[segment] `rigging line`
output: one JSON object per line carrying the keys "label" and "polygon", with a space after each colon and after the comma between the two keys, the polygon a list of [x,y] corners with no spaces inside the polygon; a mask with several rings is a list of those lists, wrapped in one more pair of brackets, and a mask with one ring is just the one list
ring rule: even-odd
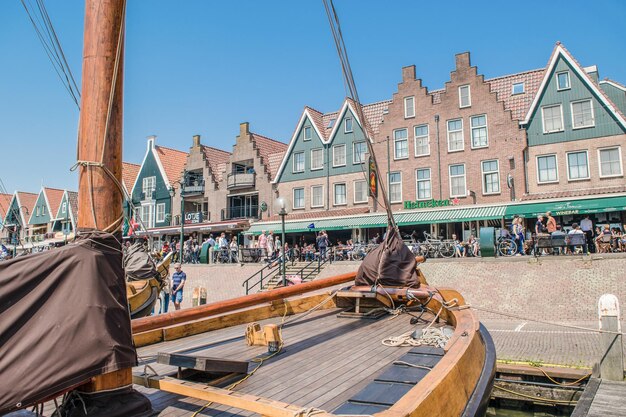
{"label": "rigging line", "polygon": [[70,67],[65,56],[64,52],[57,35],[44,3],[44,0],[37,0],[38,3],[40,3],[40,9],[43,13],[42,14],[49,28],[52,33],[52,37],[57,48],[61,55],[61,58],[64,63],[68,73],[66,76],[69,75],[77,95],[80,99],[80,90],[78,87]]}

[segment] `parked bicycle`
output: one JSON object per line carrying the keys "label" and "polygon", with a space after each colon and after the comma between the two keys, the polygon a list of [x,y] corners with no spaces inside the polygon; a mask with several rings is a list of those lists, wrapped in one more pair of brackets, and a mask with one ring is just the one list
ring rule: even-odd
{"label": "parked bicycle", "polygon": [[517,243],[512,238],[500,236],[497,240],[496,243],[497,254],[504,257],[513,256],[517,253]]}

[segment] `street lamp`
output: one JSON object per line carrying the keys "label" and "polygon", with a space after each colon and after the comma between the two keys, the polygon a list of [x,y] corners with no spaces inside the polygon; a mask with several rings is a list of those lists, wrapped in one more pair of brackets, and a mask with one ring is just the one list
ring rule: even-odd
{"label": "street lamp", "polygon": [[281,218],[282,231],[281,238],[281,242],[282,248],[279,248],[283,255],[282,258],[282,283],[283,287],[286,286],[286,254],[284,250],[285,244],[285,217],[288,213],[287,210],[288,206],[287,199],[283,197],[279,197],[275,200],[274,207],[278,214]]}
{"label": "street lamp", "polygon": [[180,183],[181,187],[180,186],[181,206],[181,222],[180,241],[179,262],[182,263],[183,261],[184,231],[185,215],[184,204],[184,188],[187,175],[187,171],[185,170],[181,179]]}

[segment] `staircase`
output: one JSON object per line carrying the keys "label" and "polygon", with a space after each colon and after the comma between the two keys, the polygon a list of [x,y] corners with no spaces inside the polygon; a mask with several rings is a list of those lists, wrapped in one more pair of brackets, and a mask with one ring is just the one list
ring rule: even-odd
{"label": "staircase", "polygon": [[[245,281],[242,285],[245,289],[246,295],[252,292],[259,292],[273,289],[282,286],[282,272],[280,263],[265,266]],[[328,260],[319,261],[317,260],[308,262],[287,262],[285,268],[285,275],[287,278],[292,277],[297,277],[303,282],[307,282],[315,279],[324,268]]]}

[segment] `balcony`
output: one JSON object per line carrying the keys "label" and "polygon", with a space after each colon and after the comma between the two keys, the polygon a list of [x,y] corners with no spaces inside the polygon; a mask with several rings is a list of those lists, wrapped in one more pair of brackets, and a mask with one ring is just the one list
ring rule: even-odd
{"label": "balcony", "polygon": [[232,173],[227,175],[227,189],[232,190],[244,188],[250,188],[255,186],[255,173]]}
{"label": "balcony", "polygon": [[205,185],[203,180],[201,181],[194,181],[189,183],[185,183],[183,186],[183,194],[186,196],[197,194],[203,194]]}
{"label": "balcony", "polygon": [[222,209],[221,214],[221,220],[223,221],[237,219],[258,219],[259,215],[259,205],[249,205],[247,206],[238,206]]}

